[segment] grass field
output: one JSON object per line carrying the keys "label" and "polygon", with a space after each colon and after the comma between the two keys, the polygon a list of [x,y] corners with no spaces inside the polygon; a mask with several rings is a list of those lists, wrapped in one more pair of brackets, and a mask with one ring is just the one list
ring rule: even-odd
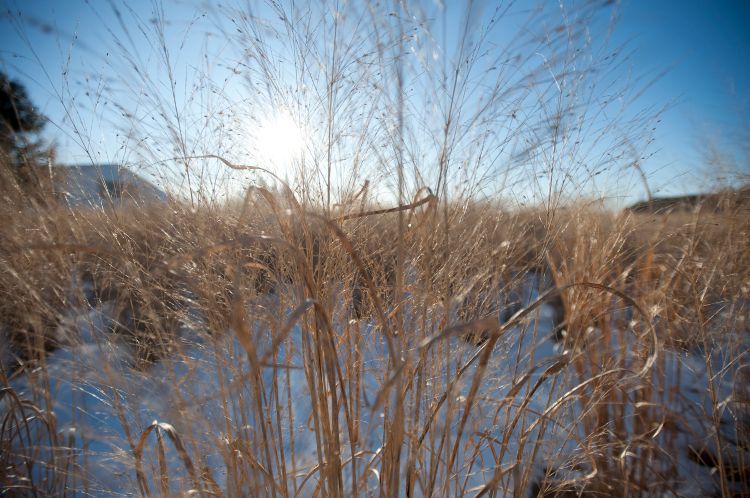
{"label": "grass field", "polygon": [[[574,192],[603,171],[613,176],[626,169],[648,188],[648,175],[622,151],[631,149],[646,118],[593,112],[602,103],[592,85],[601,62],[584,29],[600,10],[588,7],[539,33],[525,25],[496,60],[517,56],[515,70],[502,70],[489,88],[474,82],[497,70],[486,58],[484,33],[459,32],[460,54],[445,67],[403,61],[412,41],[421,54],[432,50],[423,37],[408,38],[411,16],[379,16],[354,4],[331,38],[293,9],[279,6],[279,35],[263,38],[268,26],[252,15],[231,17],[237,32],[223,34],[246,47],[247,90],[267,87],[260,97],[318,124],[304,159],[291,158],[286,180],[264,164],[245,168],[251,176],[228,202],[213,195],[216,183],[199,159],[211,161],[216,177],[243,169],[211,148],[214,115],[194,134],[183,131],[193,116],[180,113],[156,75],[140,73],[151,113],[166,123],[130,131],[163,138],[177,158],[146,142],[136,160],[185,172],[171,199],[89,208],[67,206],[44,180],[31,193],[17,182],[10,159],[3,156],[0,196],[0,496],[723,496],[750,496],[750,362],[750,216],[747,199],[724,190],[725,201],[658,214],[612,209],[604,197]],[[270,64],[279,44],[288,43],[295,84]],[[520,177],[530,179],[531,200],[522,205],[502,196]],[[586,166],[583,141],[594,156],[612,156],[599,172]],[[556,55],[538,60],[534,51],[541,42]],[[292,98],[281,82],[314,96]],[[632,90],[606,87],[622,100]],[[429,97],[439,102],[431,115]]]}
{"label": "grass field", "polygon": [[[205,494],[435,495],[553,493],[684,495],[699,480],[698,494],[712,490],[729,495],[746,492],[748,277],[748,218],[737,212],[655,215],[614,214],[585,207],[566,209],[548,223],[545,210],[511,214],[484,206],[451,206],[447,223],[431,203],[401,213],[412,227],[400,234],[395,214],[365,216],[333,224],[320,214],[285,211],[292,200],[259,194],[250,220],[235,210],[188,210],[178,205],[84,211],[32,210],[5,224],[2,321],[9,344],[4,360],[3,486],[52,494],[78,489],[98,494],[122,489],[169,493],[193,488]],[[149,426],[149,415],[171,426]],[[87,412],[91,403],[106,422]],[[385,242],[401,238],[400,247]]]}

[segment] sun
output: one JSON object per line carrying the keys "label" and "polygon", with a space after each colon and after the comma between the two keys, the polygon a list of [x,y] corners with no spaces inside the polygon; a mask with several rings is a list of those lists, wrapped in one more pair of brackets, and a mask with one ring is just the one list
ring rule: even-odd
{"label": "sun", "polygon": [[283,168],[291,166],[294,161],[300,159],[303,154],[306,140],[304,130],[287,111],[278,111],[268,119],[261,123],[256,135],[256,148],[259,159],[277,168]]}

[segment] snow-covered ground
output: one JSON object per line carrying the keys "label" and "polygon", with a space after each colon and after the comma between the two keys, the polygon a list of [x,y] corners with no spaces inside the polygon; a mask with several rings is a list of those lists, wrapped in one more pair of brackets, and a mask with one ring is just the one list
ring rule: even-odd
{"label": "snow-covered ground", "polygon": [[[79,477],[68,485],[92,496],[130,496],[139,492],[135,454],[143,448],[143,476],[151,493],[161,487],[157,435],[164,438],[169,490],[189,489],[198,473],[202,483],[213,483],[227,494],[253,494],[251,488],[231,489],[235,484],[233,458],[258,458],[250,467],[281,481],[284,470],[289,487],[300,496],[314,496],[318,459],[309,386],[302,354],[306,339],[299,325],[295,325],[259,378],[254,378],[247,352],[233,333],[206,335],[198,321],[179,330],[179,346],[173,354],[144,370],[136,369],[132,351],[110,333],[113,309],[107,303],[98,307],[71,310],[59,331],[68,345],[49,354],[45,367],[16,376],[9,383],[19,398],[33,400],[41,409],[53,412],[57,437],[69,447],[67,461],[44,441],[44,426],[36,422],[34,439],[45,448],[37,459],[74,462],[66,471]],[[473,495],[494,479],[509,490],[525,470],[538,480],[546,469],[559,469],[557,479],[590,473],[586,460],[576,457],[576,450],[590,436],[576,419],[580,405],[574,389],[589,373],[577,371],[553,338],[555,310],[544,303],[526,322],[503,333],[490,356],[467,420],[461,421],[479,362],[479,358],[457,375],[480,349],[456,335],[430,345],[407,341],[406,349],[394,353],[416,359],[423,352],[429,363],[421,399],[411,401],[436,414],[422,444],[436,444],[431,436],[443,434],[447,423],[457,441],[452,441],[459,470],[450,489],[470,490]],[[716,491],[715,469],[690,457],[705,448],[715,451],[715,439],[710,432],[712,412],[705,361],[701,355],[662,351],[651,373],[657,390],[648,403],[624,409],[623,427],[604,425],[605,429],[624,431],[635,452],[644,437],[675,452],[658,462],[673,479],[673,491],[682,496],[702,496]],[[336,325],[358,327],[357,344],[338,344],[340,369],[361,366],[362,393],[348,401],[358,404],[357,421],[348,421],[342,411],[339,415],[342,462],[358,459],[360,472],[371,461],[376,470],[383,445],[382,408],[375,403],[389,376],[387,342],[373,323],[363,321]],[[736,401],[747,394],[747,387],[731,378],[732,367],[715,354],[712,358],[720,410],[716,415],[725,430],[722,441],[730,441],[737,423]],[[249,444],[260,439],[264,423],[255,418],[258,397],[255,385],[261,385],[263,409],[282,431],[262,436],[277,440],[283,453],[268,458]],[[622,382],[635,392],[647,383],[635,369],[639,339],[629,330],[611,344],[628,344],[620,365],[634,365],[633,372],[621,374]],[[272,342],[271,331],[259,319],[251,328],[258,357],[262,357]],[[637,434],[637,410],[643,408],[661,413],[662,424]],[[518,294],[526,304],[535,301],[543,284],[531,274]],[[41,460],[31,475],[43,490],[51,475]],[[169,436],[176,433],[190,460],[187,465]],[[378,484],[377,472],[368,472],[365,483],[374,489]],[[10,395],[0,400],[0,414],[11,409]],[[155,430],[141,440],[141,436],[155,422],[170,424]],[[352,445],[347,427],[356,422],[357,441]],[[271,295],[262,306],[272,310],[280,303]],[[344,471],[345,480],[353,479],[350,464]],[[626,446],[619,458],[626,459],[633,455]],[[591,329],[591,341],[603,340]],[[513,466],[519,457],[526,467]]]}
{"label": "snow-covered ground", "polygon": [[94,164],[86,165],[59,166],[55,168],[55,191],[59,193],[68,205],[72,207],[86,207],[119,206],[142,202],[159,203],[165,203],[168,199],[167,195],[147,180],[123,166],[115,164]]}

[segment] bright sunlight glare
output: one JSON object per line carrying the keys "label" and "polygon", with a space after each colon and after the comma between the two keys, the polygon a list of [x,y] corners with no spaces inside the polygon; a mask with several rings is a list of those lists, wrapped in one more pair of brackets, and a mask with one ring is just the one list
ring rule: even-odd
{"label": "bright sunlight glare", "polygon": [[260,125],[257,131],[256,153],[261,160],[277,167],[289,167],[294,160],[301,158],[305,143],[305,134],[302,128],[287,111],[279,111]]}

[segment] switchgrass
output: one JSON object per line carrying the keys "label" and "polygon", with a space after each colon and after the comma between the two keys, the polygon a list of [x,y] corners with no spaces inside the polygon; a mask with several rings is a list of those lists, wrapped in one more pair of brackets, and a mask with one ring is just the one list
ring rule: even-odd
{"label": "switchgrass", "polygon": [[[468,6],[455,33],[447,10],[399,3],[393,12],[366,5],[308,7],[274,2],[261,9],[211,11],[216,28],[239,53],[231,66],[249,96],[233,101],[233,89],[199,69],[192,86],[178,83],[167,44],[165,14],[159,8],[152,27],[134,15],[132,29],[115,40],[123,60],[137,68],[139,110],[129,114],[137,164],[155,166],[173,182],[184,179],[170,202],[71,208],[44,195],[27,199],[3,163],[0,325],[5,336],[0,377],[2,416],[0,486],[9,493],[34,495],[383,496],[748,495],[747,333],[750,284],[750,216],[741,197],[690,212],[655,214],[611,211],[597,198],[576,193],[604,172],[633,170],[640,182],[642,167],[628,155],[647,119],[611,107],[631,94],[610,84],[605,72],[620,60],[586,34],[606,7],[487,11]],[[306,126],[311,139],[286,171],[237,159],[244,151],[215,121],[248,114],[250,121],[281,108]],[[123,40],[137,31],[162,49],[158,71],[147,71]],[[229,182],[245,182],[230,203],[215,195]],[[494,37],[508,26],[516,26],[515,37]]]}
{"label": "switchgrass", "polygon": [[[453,209],[452,245],[434,239],[440,215],[429,203],[408,214],[412,230],[403,234],[403,269],[393,247],[382,242],[399,233],[389,215],[365,216],[335,224],[314,213],[286,214],[284,198],[258,195],[255,221],[242,223],[237,210],[206,211],[162,206],[86,212],[37,211],[8,228],[3,251],[6,331],[23,316],[28,332],[11,336],[20,364],[3,370],[44,382],[45,357],[51,349],[75,346],[79,340],[62,333],[69,310],[112,305],[113,324],[99,341],[129,344],[133,352],[132,368],[147,379],[155,365],[177,357],[187,372],[211,367],[185,353],[184,327],[196,329],[203,348],[216,348],[220,392],[173,393],[179,397],[201,395],[226,410],[226,427],[211,427],[198,409],[179,408],[157,425],[138,426],[127,400],[107,397],[131,437],[132,476],[142,494],[194,489],[206,494],[445,494],[561,492],[658,494],[678,490],[685,460],[716,467],[715,486],[735,494],[746,474],[744,441],[747,437],[742,384],[725,400],[718,386],[721,379],[742,379],[746,369],[742,342],[747,332],[746,275],[740,274],[747,220],[733,213],[651,216],[598,212],[586,207],[566,210],[549,231],[529,212],[519,215],[462,206]],[[23,401],[12,387],[4,388],[5,485],[50,494],[85,481],[85,449],[54,426],[54,388],[41,386]],[[542,297],[549,303],[557,292],[564,312],[563,354],[526,362],[524,368],[507,374],[496,371],[517,364],[503,345],[511,325],[522,322],[527,311],[499,320],[528,272],[546,272],[557,287]],[[658,349],[699,348],[709,373],[696,388],[710,394],[710,411],[701,414],[702,435],[673,412],[682,396],[678,369],[689,369]],[[288,370],[302,368],[312,419],[294,421]],[[575,449],[542,468],[529,465],[561,442],[544,436],[545,425],[562,425]],[[315,435],[315,459],[290,456],[301,426]],[[377,389],[367,389],[372,349],[380,344],[384,355]],[[207,439],[221,449],[223,476],[202,460]],[[483,376],[491,374],[510,382],[511,389],[495,400]],[[724,236],[726,241],[722,258],[695,250]],[[533,394],[545,383],[552,385],[541,408]],[[474,423],[497,432],[463,436]],[[184,462],[182,470],[166,464],[169,452]],[[725,410],[736,415],[728,443]],[[688,447],[678,441],[687,436],[695,453],[676,455]],[[146,463],[147,448],[154,448],[155,468]],[[696,230],[705,215],[713,230]],[[397,271],[402,271],[402,293],[395,291]],[[33,241],[26,233],[32,226],[42,237]],[[379,413],[384,417],[373,428],[371,415]],[[720,285],[705,281],[707,270]],[[689,328],[685,316],[698,317]],[[227,351],[227,337],[237,340]],[[485,461],[489,447],[495,461]]]}

